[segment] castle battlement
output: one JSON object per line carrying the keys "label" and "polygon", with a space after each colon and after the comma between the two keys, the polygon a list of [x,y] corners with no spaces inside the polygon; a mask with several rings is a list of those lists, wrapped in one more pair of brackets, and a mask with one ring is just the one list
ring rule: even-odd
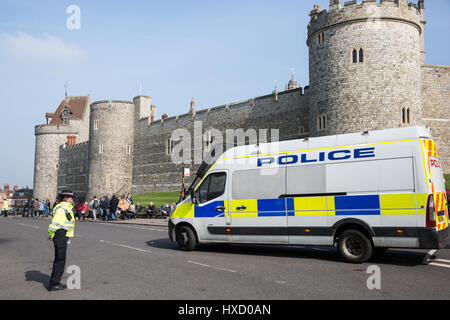
{"label": "castle battlement", "polygon": [[372,23],[378,20],[389,20],[407,23],[413,25],[422,33],[422,25],[424,18],[424,2],[419,0],[419,4],[408,3],[408,0],[381,0],[381,3],[374,0],[363,0],[361,4],[354,0],[345,2],[342,7],[341,0],[330,0],[330,6],[329,10],[324,10],[316,4],[310,14],[311,19],[308,25],[308,42],[317,33],[326,29],[341,25],[367,21],[368,23]]}
{"label": "castle battlement", "polygon": [[129,104],[134,105],[134,103],[130,101],[122,100],[101,100],[103,101],[98,101],[94,102],[91,104],[91,108],[95,108],[99,107],[99,106],[104,108],[105,106],[107,107],[111,107],[115,104]]}
{"label": "castle battlement", "polygon": [[83,143],[76,144],[72,146],[61,145],[60,148],[61,151],[67,153],[76,151],[77,152],[81,150],[79,149],[88,149],[89,143],[89,141],[85,141],[87,142],[81,142]]}
{"label": "castle battlement", "polygon": [[[244,100],[234,102],[196,111],[195,115],[191,113],[187,113],[158,120],[150,122],[148,121],[148,117],[140,119],[140,123],[144,122],[148,123],[148,127],[158,126],[165,125],[170,125],[175,124],[180,121],[184,121],[192,119],[198,120],[202,120],[203,117],[207,116],[211,113],[216,112],[228,112],[243,107],[254,106],[255,102],[268,99],[273,99],[275,102],[275,93],[270,94],[266,95]],[[277,93],[278,97],[282,97],[287,94],[297,93],[301,96],[303,96],[308,92],[309,86],[304,88],[300,87],[296,89],[283,91]]]}
{"label": "castle battlement", "polygon": [[[78,127],[71,126],[70,124],[68,125],[53,125],[49,124],[47,125],[39,125],[35,126],[35,134],[36,136],[40,135],[49,134],[77,134],[80,132],[79,131]],[[75,120],[70,120],[73,121]]]}

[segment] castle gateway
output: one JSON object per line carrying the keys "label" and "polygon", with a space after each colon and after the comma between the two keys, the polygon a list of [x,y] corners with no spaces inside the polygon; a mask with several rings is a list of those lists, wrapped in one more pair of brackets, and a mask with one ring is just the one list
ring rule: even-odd
{"label": "castle gateway", "polygon": [[[36,143],[34,185],[34,198],[55,200],[58,190],[73,189],[77,196],[88,197],[130,192],[139,193],[180,190],[180,179],[185,165],[174,164],[171,160],[174,143],[171,133],[180,128],[188,129],[192,136],[200,122],[205,133],[202,148],[210,145],[208,130],[214,128],[224,132],[228,129],[279,129],[279,139],[283,140],[418,125],[428,126],[437,144],[445,172],[450,172],[449,124],[450,98],[450,66],[425,65],[424,31],[425,25],[423,0],[413,3],[403,0],[382,0],[380,4],[374,0],[350,1],[342,5],[341,0],[331,0],[328,12],[315,5],[310,14],[311,19],[308,27],[309,67],[310,86],[300,87],[292,77],[284,91],[242,101],[197,111],[193,100],[189,113],[169,118],[156,119],[156,109],[149,96],[139,96],[130,101],[102,101],[91,103],[89,95],[84,97],[65,97],[55,113],[47,113],[47,124],[35,126]],[[191,165],[191,171],[195,171],[198,165]],[[200,151],[193,148],[192,153]]]}

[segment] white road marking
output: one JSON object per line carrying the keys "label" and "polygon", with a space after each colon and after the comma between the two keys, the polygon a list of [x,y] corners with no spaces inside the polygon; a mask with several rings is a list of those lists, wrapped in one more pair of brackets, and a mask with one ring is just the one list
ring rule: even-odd
{"label": "white road marking", "polygon": [[29,227],[36,228],[36,229],[40,227],[26,224],[18,223],[19,225]]}
{"label": "white road marking", "polygon": [[211,268],[219,270],[228,272],[235,273],[238,271],[234,270],[218,267],[213,266],[197,262],[191,261],[186,261],[189,263],[194,264],[205,267],[210,268]]}
{"label": "white road marking", "polygon": [[151,253],[151,251],[138,248],[122,244],[120,244],[108,241],[102,240],[100,240],[100,242],[110,244],[116,246],[125,248],[135,250],[142,252],[149,253]]}
{"label": "white road marking", "polygon": [[433,261],[439,262],[443,262],[450,263],[450,260],[440,259],[434,259]]}
{"label": "white road marking", "polygon": [[450,265],[443,264],[431,262],[430,264],[429,262],[429,265],[434,266],[448,268],[450,268]]}
{"label": "white road marking", "polygon": [[166,229],[162,229],[150,228],[142,226],[143,227],[133,226],[117,224],[99,223],[97,224],[106,225],[111,225],[115,226],[131,228],[135,229],[148,230],[153,231],[166,232],[167,230],[168,229],[163,226],[161,227]]}

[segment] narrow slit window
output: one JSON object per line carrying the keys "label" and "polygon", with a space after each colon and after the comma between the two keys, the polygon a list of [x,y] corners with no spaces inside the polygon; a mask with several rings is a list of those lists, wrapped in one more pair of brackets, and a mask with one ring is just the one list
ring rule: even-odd
{"label": "narrow slit window", "polygon": [[359,62],[362,63],[364,62],[364,51],[365,50],[361,49],[359,51]]}
{"label": "narrow slit window", "polygon": [[353,62],[354,63],[356,64],[357,62],[357,50],[355,49],[354,48],[352,56]]}

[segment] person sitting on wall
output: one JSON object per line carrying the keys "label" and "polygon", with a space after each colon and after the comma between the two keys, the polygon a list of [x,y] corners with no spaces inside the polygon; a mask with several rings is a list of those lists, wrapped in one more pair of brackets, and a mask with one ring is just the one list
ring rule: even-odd
{"label": "person sitting on wall", "polygon": [[129,218],[127,212],[130,206],[130,204],[126,199],[124,194],[121,198],[121,199],[119,202],[118,207],[120,210],[121,216],[121,220],[124,220]]}
{"label": "person sitting on wall", "polygon": [[133,213],[133,217],[135,220],[138,214],[139,216],[139,213],[142,207],[141,207],[140,203],[137,203],[135,207],[134,214]]}
{"label": "person sitting on wall", "polygon": [[81,214],[83,218],[83,222],[88,214],[88,204],[87,202],[83,202],[82,205]]}
{"label": "person sitting on wall", "polygon": [[147,210],[146,217],[151,218],[155,216],[156,212],[156,207],[153,202],[150,202]]}

